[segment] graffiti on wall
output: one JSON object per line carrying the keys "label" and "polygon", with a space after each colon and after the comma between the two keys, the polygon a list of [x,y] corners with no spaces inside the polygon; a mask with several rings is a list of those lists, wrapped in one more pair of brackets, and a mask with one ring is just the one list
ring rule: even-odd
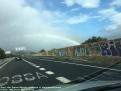
{"label": "graffiti on wall", "polygon": [[65,48],[57,49],[55,50],[57,51],[59,51],[54,54],[57,56],[72,56],[70,57],[75,56],[95,56],[93,55],[100,56],[121,56],[121,39],[115,39],[117,40],[112,40],[99,42],[90,44],[86,44],[75,46]]}

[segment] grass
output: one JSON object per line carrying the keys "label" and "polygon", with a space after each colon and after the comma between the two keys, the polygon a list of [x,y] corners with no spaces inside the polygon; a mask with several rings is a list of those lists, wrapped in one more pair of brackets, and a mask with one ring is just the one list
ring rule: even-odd
{"label": "grass", "polygon": [[87,60],[90,60],[87,62],[98,63],[111,64],[113,64],[119,61],[121,61],[121,58],[119,57],[105,56],[89,56],[87,57],[83,57]]}
{"label": "grass", "polygon": [[85,57],[80,57],[80,60],[75,60],[68,57],[55,57],[55,60],[58,61],[64,61],[75,62],[79,62],[77,63],[81,62],[81,59],[89,60],[85,62],[90,63],[104,64],[113,64],[119,61],[121,61],[121,58],[119,57],[105,56],[87,56]]}
{"label": "grass", "polygon": [[70,59],[69,58],[61,57],[55,57],[54,60],[59,61],[70,61]]}

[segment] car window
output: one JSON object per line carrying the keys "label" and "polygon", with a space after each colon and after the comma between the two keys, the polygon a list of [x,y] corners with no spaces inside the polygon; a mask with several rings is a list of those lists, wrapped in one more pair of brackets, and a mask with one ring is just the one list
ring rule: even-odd
{"label": "car window", "polygon": [[113,81],[118,83],[121,79],[121,17],[121,0],[0,0],[0,90],[2,91],[8,89],[15,90],[42,90],[44,91],[48,89],[54,91],[75,87],[70,90],[78,89],[74,86],[78,84],[84,87],[88,87],[93,88],[88,82],[92,82],[92,84],[99,82],[100,87],[101,86],[100,82],[109,83],[110,86]]}

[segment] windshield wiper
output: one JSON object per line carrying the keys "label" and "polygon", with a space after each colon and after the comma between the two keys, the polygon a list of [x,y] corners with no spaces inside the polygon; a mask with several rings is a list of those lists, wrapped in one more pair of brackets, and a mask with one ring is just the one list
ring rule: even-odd
{"label": "windshield wiper", "polygon": [[108,86],[97,87],[96,90],[93,91],[103,91],[110,90],[114,89],[121,88],[121,83],[116,83],[118,84],[106,85]]}

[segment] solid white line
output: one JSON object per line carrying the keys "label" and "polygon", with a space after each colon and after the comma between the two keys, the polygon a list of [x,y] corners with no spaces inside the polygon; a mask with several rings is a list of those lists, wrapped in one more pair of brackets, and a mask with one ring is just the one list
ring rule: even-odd
{"label": "solid white line", "polygon": [[51,75],[55,73],[51,71],[50,71],[46,71],[45,73],[49,75]]}
{"label": "solid white line", "polygon": [[0,60],[0,66],[6,62],[2,60],[3,61]]}
{"label": "solid white line", "polygon": [[12,59],[6,62],[2,65],[0,66],[0,70],[1,69],[5,66],[10,62],[14,59]]}
{"label": "solid white line", "polygon": [[33,63],[29,62],[27,62],[31,65],[33,65]]}
{"label": "solid white line", "polygon": [[0,66],[4,64],[5,62],[6,64],[6,61],[2,61],[0,64]]}
{"label": "solid white line", "polygon": [[40,70],[44,70],[43,71],[47,69],[43,68],[40,68]]}
{"label": "solid white line", "polygon": [[80,64],[75,63],[65,62],[56,61],[50,60],[42,60],[45,61],[53,62],[60,63],[69,64],[73,65],[82,66],[95,68],[104,69],[108,69],[109,70],[121,72],[121,70],[109,68],[97,66],[88,65],[82,64],[78,63]]}
{"label": "solid white line", "polygon": [[1,69],[10,62],[8,61],[9,62],[5,62],[0,68]]}
{"label": "solid white line", "polygon": [[72,81],[64,77],[57,77],[56,79],[61,82],[64,83],[68,83]]}

